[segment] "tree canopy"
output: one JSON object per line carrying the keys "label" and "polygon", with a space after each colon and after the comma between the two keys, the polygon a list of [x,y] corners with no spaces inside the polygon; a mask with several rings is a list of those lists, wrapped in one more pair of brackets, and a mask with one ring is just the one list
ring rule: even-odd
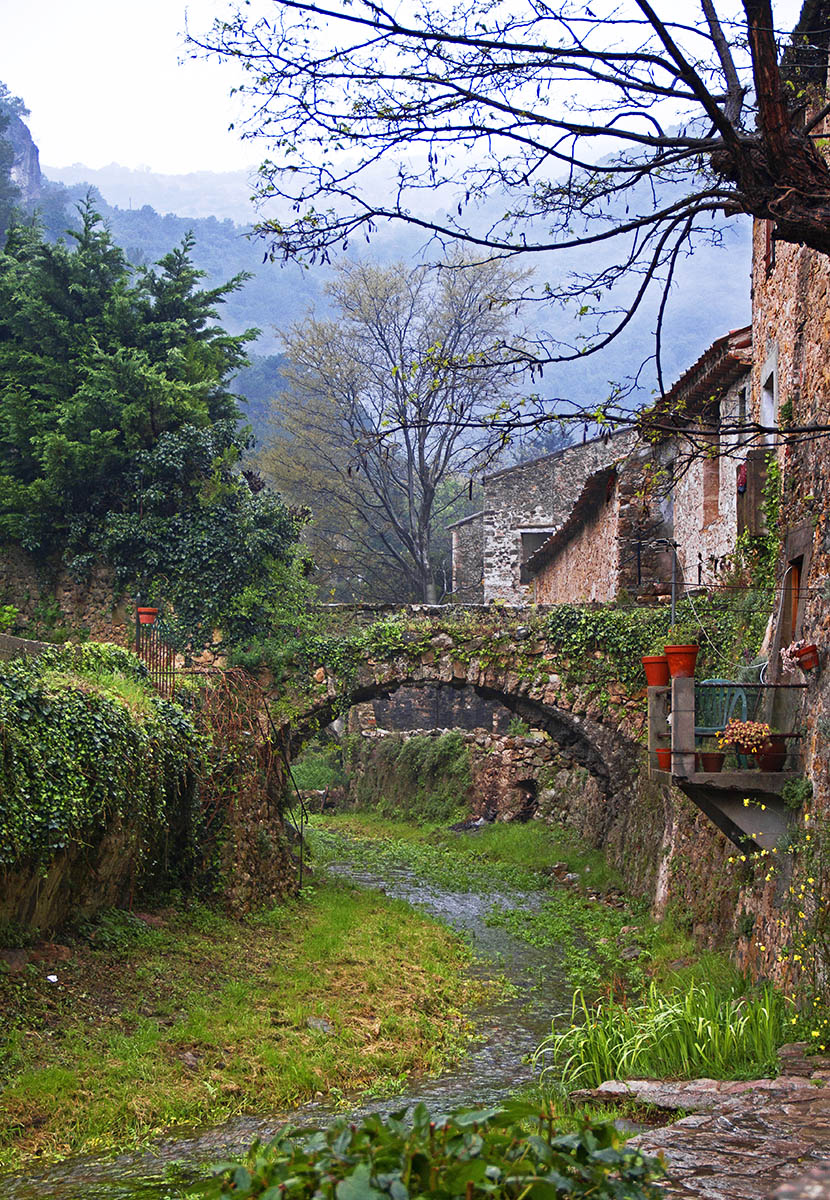
{"label": "tree canopy", "polygon": [[285,334],[284,392],[276,402],[279,433],[261,459],[263,468],[283,494],[311,505],[316,517],[308,538],[336,589],[346,579],[356,595],[363,597],[380,589],[385,598],[434,600],[448,585],[437,551],[445,523],[461,516],[472,474],[483,467],[494,450],[492,438],[470,436],[469,425],[486,421],[512,393],[511,369],[488,359],[483,349],[505,339],[513,326],[513,313],[503,298],[517,281],[515,271],[497,262],[472,266],[456,256],[437,274],[422,266],[345,261],[336,268],[327,290],[334,310],[330,320],[311,316]]}
{"label": "tree canopy", "polygon": [[625,329],[653,290],[658,349],[666,296],[680,258],[719,232],[714,222],[723,214],[743,213],[773,221],[775,237],[830,253],[830,170],[821,151],[830,14],[829,0],[810,0],[782,55],[771,0],[701,0],[697,13],[665,0],[568,0],[446,4],[429,1],[413,10],[378,0],[279,0],[245,5],[196,43],[246,67],[242,91],[251,103],[246,135],[264,140],[272,155],[261,168],[258,196],[277,210],[258,226],[276,256],[305,259],[324,256],[356,235],[370,237],[380,221],[400,219],[479,255],[524,260],[550,255],[530,292],[536,299],[572,302],[580,319],[571,339],[541,337],[514,348],[517,363],[562,362],[602,348]]}
{"label": "tree canopy", "polygon": [[255,332],[231,337],[211,322],[224,293],[241,285],[241,277],[210,291],[198,291],[189,238],[152,268],[134,273],[90,202],[80,207],[80,228],[69,232],[69,240],[49,245],[36,224],[13,225],[0,261],[0,535],[36,551],[83,544],[90,521],[125,504],[124,483],[134,454],[151,448],[164,433],[186,425],[205,426],[214,421],[240,415],[227,381],[245,360],[244,345]]}
{"label": "tree canopy", "polygon": [[41,559],[62,558],[77,574],[100,558],[115,567],[119,583],[173,603],[182,637],[196,640],[218,624],[238,640],[251,635],[251,622],[272,606],[276,575],[293,556],[302,520],[238,466],[247,440],[230,380],[245,362],[245,345],[257,331],[230,336],[215,321],[224,296],[243,284],[244,275],[214,289],[200,289],[189,236],[151,268],[132,269],[90,201],[80,206],[80,227],[58,243],[48,243],[36,223],[13,224],[0,260],[0,540],[18,543]]}

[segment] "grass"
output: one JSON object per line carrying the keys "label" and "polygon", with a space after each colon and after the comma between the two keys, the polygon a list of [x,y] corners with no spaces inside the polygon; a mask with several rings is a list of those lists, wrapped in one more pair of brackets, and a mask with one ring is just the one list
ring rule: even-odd
{"label": "grass", "polygon": [[783,1039],[784,999],[769,986],[744,995],[712,983],[700,983],[682,990],[662,992],[653,981],[639,1005],[624,1003],[609,997],[590,1006],[581,991],[576,992],[571,1013],[554,1024],[553,1033],[541,1043],[534,1057],[543,1082],[555,1078],[563,1088],[597,1087],[606,1080],[641,1078],[750,1078],[777,1073],[777,1049]]}
{"label": "grass", "polygon": [[460,1053],[470,1033],[462,1011],[475,996],[464,972],[469,953],[460,940],[436,922],[395,901],[335,883],[323,883],[299,903],[238,922],[204,909],[165,913],[163,928],[152,928],[126,913],[85,928],[86,940],[71,944],[72,958],[53,967],[30,963],[19,976],[0,972],[0,1009],[4,1014],[0,1061],[0,1167],[13,1170],[34,1157],[44,1161],[75,1153],[127,1148],[176,1125],[219,1122],[241,1111],[277,1112],[316,1097],[397,1090],[408,1071],[433,1072]]}
{"label": "grass", "polygon": [[[652,977],[666,986],[685,986],[697,980],[717,977],[727,987],[740,987],[741,977],[722,954],[698,952],[690,940],[669,921],[658,924],[650,919],[644,904],[622,898],[621,880],[600,854],[568,832],[538,823],[518,824],[496,823],[471,833],[455,834],[441,828],[387,820],[368,812],[312,818],[312,844],[319,861],[359,855],[361,864],[380,873],[404,864],[420,877],[446,889],[535,893],[533,902],[512,907],[495,904],[487,920],[530,944],[557,950],[569,982],[597,996],[609,986],[633,995],[641,992]],[[565,886],[550,873],[553,863],[564,863],[569,873],[579,878],[574,886]]]}
{"label": "grass", "polygon": [[405,860],[420,876],[451,889],[510,887],[534,891],[552,885],[547,872],[554,863],[563,862],[570,873],[579,874],[582,885],[600,891],[622,888],[620,877],[607,864],[604,857],[567,832],[534,822],[523,824],[496,823],[459,836],[442,826],[387,819],[369,811],[312,817],[312,845],[321,862],[347,851],[349,843],[359,838],[362,852],[370,855],[365,865],[381,867]]}
{"label": "grass", "polygon": [[79,672],[48,669],[44,671],[44,680],[51,689],[63,689],[68,687],[105,696],[121,703],[136,717],[146,716],[152,713],[151,690],[148,684],[138,679],[113,671],[98,669],[93,672]]}

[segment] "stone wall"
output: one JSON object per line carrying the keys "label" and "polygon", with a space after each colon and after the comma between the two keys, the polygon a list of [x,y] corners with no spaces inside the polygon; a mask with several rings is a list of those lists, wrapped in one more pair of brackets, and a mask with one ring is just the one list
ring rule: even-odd
{"label": "stone wall", "polygon": [[551,604],[567,601],[606,601],[614,598],[618,589],[619,557],[618,534],[619,512],[619,498],[617,486],[614,482],[613,491],[587,519],[576,534],[562,548],[553,559],[544,564],[534,579],[534,598],[538,603]]}
{"label": "stone wall", "polygon": [[564,526],[547,547],[542,548],[530,565],[534,580],[534,598],[539,604],[613,600],[622,592],[645,599],[666,594],[670,589],[671,559],[658,540],[672,537],[671,506],[665,491],[665,467],[675,451],[670,443],[654,448],[642,446],[632,450],[614,475],[602,471],[586,489]]}
{"label": "stone wall", "polygon": [[[715,582],[725,558],[734,552],[738,529],[738,511],[737,471],[744,455],[738,451],[736,436],[713,439],[711,457],[700,455],[686,465],[681,460],[673,482],[673,535],[677,545],[678,564],[682,581],[693,586]],[[747,394],[749,379],[748,373],[732,386],[721,400],[720,410],[722,421],[737,423],[742,404],[742,393]]]}
{"label": "stone wall", "polygon": [[484,601],[489,602],[495,599],[517,604],[527,602],[531,594],[530,583],[521,583],[522,551],[522,534],[535,535],[555,532],[567,519],[589,476],[629,454],[636,442],[636,433],[624,431],[608,438],[568,447],[553,454],[497,472],[485,478],[484,553]]}
{"label": "stone wall", "polygon": [[114,596],[114,579],[111,569],[101,566],[93,567],[85,581],[76,581],[60,563],[55,561],[37,562],[17,545],[0,546],[0,604],[14,605],[20,610],[21,620],[17,632],[27,636],[48,640],[57,631],[64,637],[81,637],[127,645],[132,639],[133,626],[126,596]]}
{"label": "stone wall", "polygon": [[464,603],[482,603],[484,599],[483,566],[484,550],[484,512],[480,512],[450,526],[452,537],[452,597],[454,601]]}

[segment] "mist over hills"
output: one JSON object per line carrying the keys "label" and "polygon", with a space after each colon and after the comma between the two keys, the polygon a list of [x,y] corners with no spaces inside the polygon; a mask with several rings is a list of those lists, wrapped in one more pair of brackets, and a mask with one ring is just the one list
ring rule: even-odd
{"label": "mist over hills", "polygon": [[[195,258],[212,285],[243,269],[255,276],[225,307],[222,315],[233,333],[254,324],[263,330],[254,351],[269,354],[279,352],[278,330],[299,319],[311,304],[325,308],[325,265],[306,269],[263,261],[265,244],[248,236],[255,214],[250,200],[253,172],[207,172],[174,176],[127,169],[114,164],[96,171],[77,164],[64,169],[44,168],[48,176],[64,184],[76,200],[90,183],[100,195],[103,213],[133,262],[153,262],[190,228],[196,236]],[[743,219],[719,222],[722,246],[701,245],[678,265],[664,336],[664,369],[667,380],[674,380],[717,337],[749,320],[750,221]],[[653,310],[644,311],[636,317],[624,336],[602,353],[546,370],[543,393],[584,401],[603,399],[610,384],[632,374],[652,351]],[[398,258],[415,259],[427,240],[423,232],[399,224],[380,228],[370,247],[362,243],[357,253],[387,261]],[[573,316],[555,307],[537,306],[529,315],[534,324],[561,338],[574,337]],[[536,263],[539,274],[563,272],[566,262],[553,255]],[[591,259],[608,252],[603,246],[580,252],[579,267],[590,269]],[[656,386],[652,370],[643,374],[643,398]],[[435,253],[435,245],[427,249],[426,258]]]}
{"label": "mist over hills", "polygon": [[[263,331],[252,346],[253,370],[239,378],[240,391],[250,391],[250,415],[259,440],[267,435],[268,393],[279,390],[280,331],[302,318],[311,305],[324,312],[327,266],[307,268],[264,261],[266,245],[249,234],[256,215],[250,199],[255,170],[168,175],[111,164],[98,170],[75,164],[63,168],[45,167],[40,196],[34,201],[53,237],[73,222],[73,207],[92,187],[99,209],[130,260],[137,265],[155,262],[191,230],[195,237],[193,260],[206,273],[205,286],[215,286],[243,270],[253,276],[222,306],[221,321],[233,334],[253,326]],[[717,223],[722,245],[703,244],[678,264],[663,337],[663,374],[668,384],[680,375],[716,337],[749,321],[750,221],[734,219]],[[581,357],[577,362],[547,367],[543,380],[527,387],[545,397],[562,396],[582,404],[597,403],[608,395],[611,385],[635,374],[653,351],[654,306],[636,315],[623,336],[600,354]],[[424,251],[424,232],[398,224],[381,227],[371,244],[347,251],[383,261],[429,259],[437,254],[435,243]],[[579,331],[572,314],[553,306],[537,305],[528,314],[533,325],[559,339],[573,341]],[[541,256],[533,263],[540,278],[560,276],[568,267],[587,271],[608,250],[601,246],[579,252],[580,257]],[[656,387],[652,363],[647,365],[640,378],[639,399],[645,400]],[[495,196],[481,211],[482,222],[503,203]]]}

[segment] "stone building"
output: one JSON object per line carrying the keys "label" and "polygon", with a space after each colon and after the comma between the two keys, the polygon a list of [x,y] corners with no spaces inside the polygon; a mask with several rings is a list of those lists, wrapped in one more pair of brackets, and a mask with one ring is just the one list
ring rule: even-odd
{"label": "stone building", "polygon": [[752,333],[748,326],[718,338],[671,388],[655,410],[651,437],[644,441],[637,430],[622,431],[499,471],[484,478],[485,510],[453,525],[453,598],[460,602],[553,603],[613,600],[623,592],[642,599],[669,594],[673,573],[678,586],[704,586],[715,581],[720,568],[733,552],[742,527],[757,533],[764,452],[745,446],[738,431],[748,412]]}
{"label": "stone building", "polygon": [[531,556],[569,517],[587,482],[596,472],[622,460],[637,445],[636,433],[627,430],[563,449],[549,455],[512,466],[487,476],[483,480],[485,503],[483,512],[453,526],[453,597],[461,601],[475,599],[488,603],[497,599],[510,604],[522,604],[533,598],[532,580],[526,565]]}
{"label": "stone building", "polygon": [[[653,430],[649,441],[630,450],[625,458],[594,471],[586,480],[567,518],[529,558],[526,569],[533,582],[532,598],[538,603],[613,600],[622,592],[644,599],[669,593],[673,571],[678,587],[707,585],[715,581],[719,567],[733,552],[741,523],[747,520],[745,450],[737,430],[746,415],[752,335],[749,326],[720,337],[674,384],[652,414]],[[760,497],[756,486],[750,492],[753,503]]]}

